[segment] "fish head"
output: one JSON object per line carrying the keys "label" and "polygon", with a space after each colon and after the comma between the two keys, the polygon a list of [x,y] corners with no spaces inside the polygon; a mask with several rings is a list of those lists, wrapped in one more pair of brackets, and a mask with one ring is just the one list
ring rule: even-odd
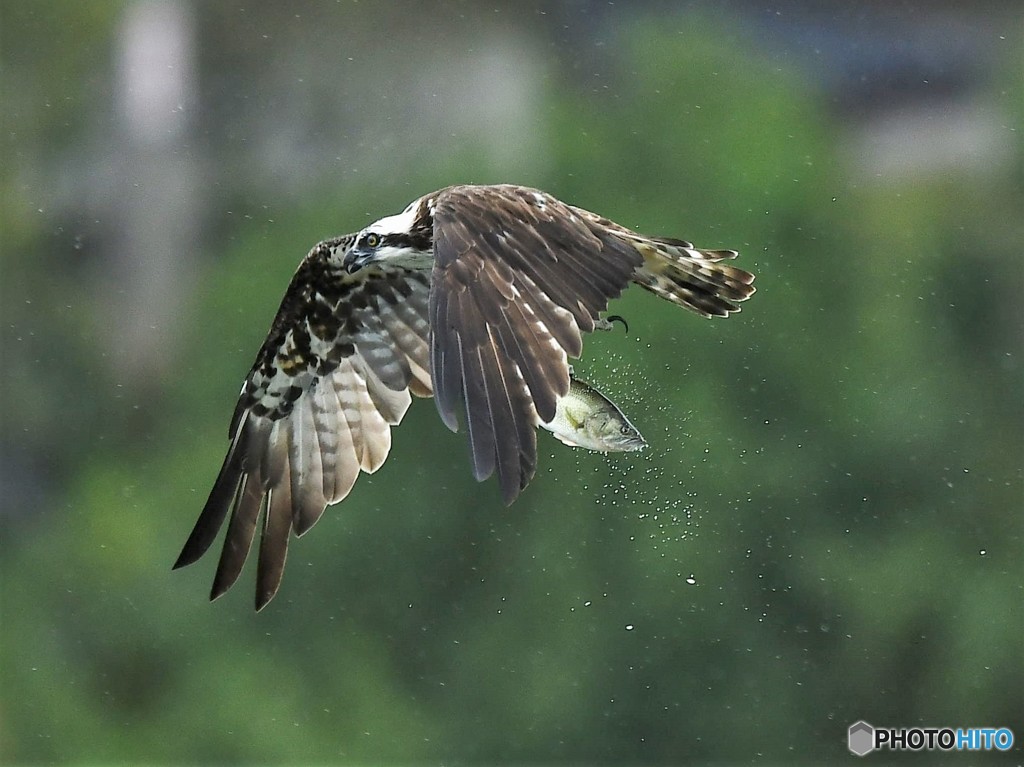
{"label": "fish head", "polygon": [[601,410],[592,414],[584,424],[584,428],[594,443],[601,447],[597,448],[605,452],[630,452],[642,450],[648,445],[640,433],[620,412],[605,410]]}

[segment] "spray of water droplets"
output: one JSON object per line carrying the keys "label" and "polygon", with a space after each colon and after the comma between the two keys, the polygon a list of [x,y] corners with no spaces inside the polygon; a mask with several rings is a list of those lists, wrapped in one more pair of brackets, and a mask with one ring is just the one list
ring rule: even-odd
{"label": "spray of water droplets", "polygon": [[[694,472],[686,459],[674,460],[674,456],[689,436],[684,427],[687,416],[674,405],[673,398],[636,365],[625,363],[616,354],[606,354],[601,363],[588,369],[592,382],[615,402],[648,439],[649,447],[641,453],[602,455],[601,465],[589,469],[595,477],[596,503],[644,521],[644,533],[655,549],[692,537],[700,526],[696,493],[689,489]],[[579,472],[585,471],[578,461]]]}

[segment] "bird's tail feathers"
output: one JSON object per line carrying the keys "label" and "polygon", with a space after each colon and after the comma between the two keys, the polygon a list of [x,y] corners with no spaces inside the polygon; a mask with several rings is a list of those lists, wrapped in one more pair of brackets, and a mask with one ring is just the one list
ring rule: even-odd
{"label": "bird's tail feathers", "polygon": [[742,269],[722,262],[736,257],[738,252],[730,250],[705,250],[696,248],[688,242],[670,238],[639,237],[633,244],[643,257],[644,261],[634,274],[633,281],[659,296],[706,317],[725,316],[740,310],[739,303],[750,297],[756,291],[753,285],[754,275]]}

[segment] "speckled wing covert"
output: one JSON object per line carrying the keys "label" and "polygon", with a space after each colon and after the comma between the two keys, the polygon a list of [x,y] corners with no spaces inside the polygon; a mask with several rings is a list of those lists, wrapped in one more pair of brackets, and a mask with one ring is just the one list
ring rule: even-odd
{"label": "speckled wing covert", "polygon": [[431,396],[427,319],[429,273],[378,265],[350,275],[336,267],[354,239],[354,234],[319,243],[298,267],[242,391],[229,429],[230,447],[210,496],[174,567],[190,565],[208,550],[230,511],[230,519],[210,598],[221,596],[238,579],[263,513],[257,572],[256,609],[268,603],[280,586],[291,529],[301,536],[320,518],[326,506],[346,498],[361,470],[372,474],[382,465],[391,447],[391,427],[401,421],[414,395]]}

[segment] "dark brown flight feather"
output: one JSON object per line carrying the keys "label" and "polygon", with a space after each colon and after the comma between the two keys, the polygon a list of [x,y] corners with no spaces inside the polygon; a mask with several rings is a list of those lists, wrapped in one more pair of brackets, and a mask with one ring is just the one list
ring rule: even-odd
{"label": "dark brown flight feather", "polygon": [[437,408],[446,424],[455,429],[458,409],[464,408],[476,479],[483,480],[497,469],[503,497],[510,504],[533,477],[535,466],[537,423],[553,419],[556,399],[567,394],[569,385],[567,356],[577,357],[582,349],[581,331],[588,333],[610,300],[622,292],[643,260],[635,248],[576,214],[573,209],[549,195],[517,187],[453,187],[438,195],[434,209],[434,264],[430,307],[432,372]]}

